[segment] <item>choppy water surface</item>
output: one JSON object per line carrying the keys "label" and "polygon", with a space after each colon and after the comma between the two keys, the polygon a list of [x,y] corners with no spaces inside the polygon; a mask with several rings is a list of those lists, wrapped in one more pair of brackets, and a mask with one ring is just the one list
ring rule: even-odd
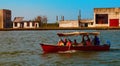
{"label": "choppy water surface", "polygon": [[[59,53],[55,53],[43,54],[42,50],[39,44],[40,43],[45,43],[56,44],[59,39],[59,37],[55,34],[58,32],[68,32],[77,31],[75,30],[59,30],[55,31],[54,30],[50,31],[0,31],[0,66],[120,66],[120,30],[98,30],[97,31],[97,32],[101,32],[100,38],[103,38],[101,43],[105,43],[107,41],[102,41],[104,40],[110,40],[112,45],[111,46],[111,50],[109,51],[102,51],[98,52],[94,51],[90,52],[83,51],[72,53],[65,53],[63,54]],[[86,32],[92,32],[97,30],[87,30],[86,30]],[[79,38],[78,36],[77,39]]]}

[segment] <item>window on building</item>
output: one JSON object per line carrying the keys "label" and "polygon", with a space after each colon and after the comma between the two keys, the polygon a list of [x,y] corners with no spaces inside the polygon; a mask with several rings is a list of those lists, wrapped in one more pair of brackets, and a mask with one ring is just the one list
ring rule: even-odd
{"label": "window on building", "polygon": [[21,22],[20,24],[20,28],[24,28],[24,22]]}
{"label": "window on building", "polygon": [[30,24],[31,23],[27,22],[27,26],[30,26]]}
{"label": "window on building", "polygon": [[15,23],[15,27],[17,27],[17,23],[15,21],[14,25]]}
{"label": "window on building", "polygon": [[32,22],[32,26],[36,25],[34,24],[36,23]]}
{"label": "window on building", "polygon": [[90,24],[93,25],[93,22]]}

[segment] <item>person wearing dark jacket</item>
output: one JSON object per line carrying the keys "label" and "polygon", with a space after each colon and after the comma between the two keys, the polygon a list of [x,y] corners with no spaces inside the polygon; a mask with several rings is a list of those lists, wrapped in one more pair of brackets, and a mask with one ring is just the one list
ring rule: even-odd
{"label": "person wearing dark jacket", "polygon": [[100,42],[98,37],[96,35],[93,40],[95,46],[96,45],[100,45]]}

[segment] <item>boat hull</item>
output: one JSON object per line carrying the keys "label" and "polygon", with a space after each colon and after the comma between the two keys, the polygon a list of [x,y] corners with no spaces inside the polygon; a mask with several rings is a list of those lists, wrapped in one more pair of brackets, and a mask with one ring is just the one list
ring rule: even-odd
{"label": "boat hull", "polygon": [[44,44],[40,44],[42,48],[44,53],[50,53],[62,51],[74,50],[85,51],[108,51],[110,48],[110,46],[105,44],[106,45],[93,46],[73,46],[75,47],[71,46],[70,48],[67,46],[62,46],[52,45]]}

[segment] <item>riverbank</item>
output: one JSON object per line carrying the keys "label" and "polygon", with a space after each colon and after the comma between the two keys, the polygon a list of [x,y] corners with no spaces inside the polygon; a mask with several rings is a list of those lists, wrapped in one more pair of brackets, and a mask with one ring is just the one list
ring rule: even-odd
{"label": "riverbank", "polygon": [[120,30],[120,27],[84,27],[80,28],[82,27],[76,28],[67,28],[53,27],[46,27],[42,28],[8,28],[0,29],[0,31],[23,31],[28,30],[26,31],[31,30]]}

